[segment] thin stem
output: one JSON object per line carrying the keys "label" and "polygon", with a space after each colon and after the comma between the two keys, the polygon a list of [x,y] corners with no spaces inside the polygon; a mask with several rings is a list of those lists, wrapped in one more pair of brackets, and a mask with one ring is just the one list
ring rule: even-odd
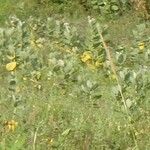
{"label": "thin stem", "polygon": [[121,97],[124,107],[125,110],[127,115],[128,123],[130,125],[130,129],[132,134],[136,149],[139,149],[138,146],[135,133],[134,130],[134,128],[132,124],[131,123],[131,118],[128,107],[127,106],[125,98],[123,94],[123,92],[121,84],[119,78],[117,74],[116,67],[113,61],[113,59],[111,55],[111,52],[106,43],[104,39],[102,34],[99,29],[99,26],[97,25],[98,32],[100,36],[100,38],[102,42],[104,48],[106,52],[106,55],[110,63],[110,67],[114,75],[115,75],[118,87]]}
{"label": "thin stem", "polygon": [[33,150],[36,150],[36,145],[37,133],[39,128],[36,128],[34,135],[33,142]]}

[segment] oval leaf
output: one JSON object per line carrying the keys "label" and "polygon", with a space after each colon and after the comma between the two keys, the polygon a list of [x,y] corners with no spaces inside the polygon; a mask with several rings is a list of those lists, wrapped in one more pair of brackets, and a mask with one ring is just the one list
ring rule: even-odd
{"label": "oval leaf", "polygon": [[63,130],[62,136],[67,136],[71,130],[71,128],[66,129],[64,132]]}
{"label": "oval leaf", "polygon": [[118,11],[119,9],[120,8],[116,5],[114,5],[111,7],[113,11]]}

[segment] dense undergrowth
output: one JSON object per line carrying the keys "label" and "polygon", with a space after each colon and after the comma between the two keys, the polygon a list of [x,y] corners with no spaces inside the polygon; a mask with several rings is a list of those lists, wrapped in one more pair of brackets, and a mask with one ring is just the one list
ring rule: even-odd
{"label": "dense undergrowth", "polygon": [[[47,18],[41,17],[27,17],[28,19],[23,18],[19,20],[16,16],[10,17],[6,24],[0,28],[0,120],[0,149],[17,150],[22,149],[45,150],[49,149],[84,150],[130,150],[135,149],[144,150],[148,150],[150,146],[149,142],[150,140],[150,75],[150,50],[149,21],[145,21],[133,18],[137,21],[132,23],[132,17],[124,18],[122,24],[119,23],[120,18],[116,20],[107,21],[102,18],[88,16],[78,22],[65,18],[59,17],[55,15]],[[110,18],[115,16],[113,13]]]}

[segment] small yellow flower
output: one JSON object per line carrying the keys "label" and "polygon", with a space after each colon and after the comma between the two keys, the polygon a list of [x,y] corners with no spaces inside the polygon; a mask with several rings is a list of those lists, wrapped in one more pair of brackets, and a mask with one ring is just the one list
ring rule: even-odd
{"label": "small yellow flower", "polygon": [[145,49],[145,44],[146,43],[142,42],[138,44],[140,51],[141,52],[143,52],[144,47]]}
{"label": "small yellow flower", "polygon": [[85,51],[81,56],[81,61],[85,63],[88,61],[91,61],[93,57],[91,52],[87,51]]}
{"label": "small yellow flower", "polygon": [[11,120],[9,121],[5,121],[4,125],[7,131],[15,131],[16,127],[18,126],[18,122],[14,121],[15,120]]}
{"label": "small yellow flower", "polygon": [[15,69],[17,65],[18,64],[14,61],[15,62],[11,62],[7,64],[6,65],[6,69],[7,71],[11,71],[15,70]]}

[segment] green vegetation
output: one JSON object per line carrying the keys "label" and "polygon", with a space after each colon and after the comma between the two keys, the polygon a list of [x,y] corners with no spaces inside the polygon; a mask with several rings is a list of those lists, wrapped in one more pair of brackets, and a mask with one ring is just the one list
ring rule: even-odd
{"label": "green vegetation", "polygon": [[53,149],[64,150],[149,150],[150,144],[150,70],[150,22],[147,20],[148,12],[143,10],[136,12],[133,10],[132,3],[128,0],[123,1],[119,0],[104,0],[100,2],[97,0],[64,0],[32,0],[17,1],[6,0],[1,2],[0,7],[0,20],[1,24],[0,33],[0,115],[0,150],[49,150]]}

